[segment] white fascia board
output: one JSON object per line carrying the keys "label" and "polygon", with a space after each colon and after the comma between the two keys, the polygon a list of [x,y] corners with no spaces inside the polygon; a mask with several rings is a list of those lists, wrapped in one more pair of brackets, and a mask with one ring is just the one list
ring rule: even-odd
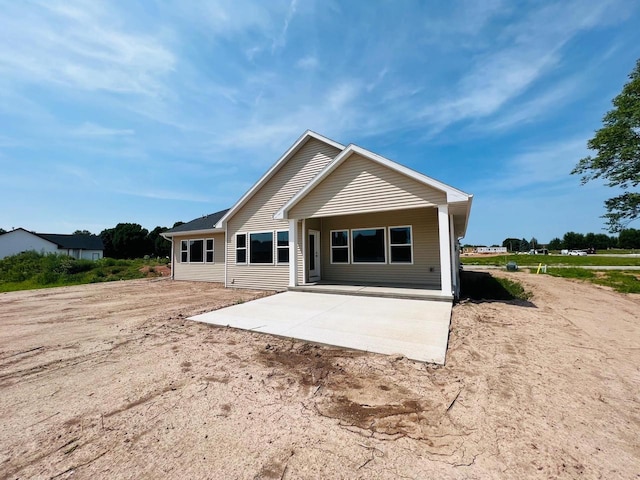
{"label": "white fascia board", "polygon": [[351,155],[355,153],[385,166],[428,186],[444,192],[447,197],[447,203],[469,201],[470,195],[409,168],[351,143],[310,182],[287,202],[283,207],[274,214],[273,219],[288,219],[288,211],[307,195],[322,181]]}
{"label": "white fascia board", "polygon": [[213,234],[220,233],[224,233],[225,230],[220,228],[214,228],[210,229],[206,229],[185,231],[170,233],[162,233],[161,236],[168,240],[172,239],[174,237],[180,237],[194,235]]}
{"label": "white fascia board", "polygon": [[223,228],[227,221],[285,164],[309,139],[313,138],[342,150],[346,147],[345,146],[308,129],[296,141],[248,191],[243,195],[240,199],[215,225],[216,228]]}

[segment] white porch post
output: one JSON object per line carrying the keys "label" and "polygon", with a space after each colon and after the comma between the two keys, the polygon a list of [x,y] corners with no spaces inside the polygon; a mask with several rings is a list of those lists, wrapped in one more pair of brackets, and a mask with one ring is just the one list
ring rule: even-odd
{"label": "white porch post", "polygon": [[448,205],[438,205],[439,246],[440,254],[441,286],[441,293],[448,296],[452,295],[452,283],[451,260],[450,231]]}
{"label": "white porch post", "polygon": [[298,231],[296,219],[289,219],[289,286],[294,288],[297,284],[297,254],[296,250],[297,242],[297,235]]}
{"label": "white porch post", "polygon": [[453,219],[453,215],[449,215],[449,225],[450,229],[449,233],[450,241],[451,263],[453,293],[456,298],[460,297],[459,296],[459,266],[458,262],[459,258],[458,253],[456,250],[456,246],[457,240],[455,236],[454,223]]}

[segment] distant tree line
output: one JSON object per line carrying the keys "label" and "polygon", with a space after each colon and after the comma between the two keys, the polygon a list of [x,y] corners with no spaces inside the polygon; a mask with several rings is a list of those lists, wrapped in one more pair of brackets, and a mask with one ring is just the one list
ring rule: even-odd
{"label": "distant tree line", "polygon": [[621,230],[618,236],[612,236],[601,233],[589,233],[585,234],[573,232],[566,232],[562,238],[557,237],[552,239],[549,243],[545,245],[539,244],[535,237],[528,241],[524,238],[520,239],[516,238],[508,238],[503,241],[502,246],[513,252],[524,252],[533,249],[546,248],[550,250],[575,249],[583,249],[594,248],[597,250],[604,250],[613,248],[630,249],[640,249],[640,230],[632,229],[627,229]]}
{"label": "distant tree line", "polygon": [[[160,235],[170,228],[158,226],[149,231],[136,223],[119,223],[115,227],[103,230],[100,235],[104,245],[104,256],[112,258],[121,259],[141,258],[146,256],[155,257],[162,257],[169,256],[171,251],[171,243]],[[184,222],[175,222],[174,227],[182,224]]]}

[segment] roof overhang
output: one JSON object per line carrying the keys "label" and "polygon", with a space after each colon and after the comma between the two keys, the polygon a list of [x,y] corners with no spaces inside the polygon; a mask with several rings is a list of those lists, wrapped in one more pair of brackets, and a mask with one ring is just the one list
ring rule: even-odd
{"label": "roof overhang", "polygon": [[215,225],[216,228],[223,228],[231,217],[250,200],[257,191],[274,176],[277,171],[311,139],[315,139],[341,150],[345,149],[344,145],[327,138],[310,130],[306,130],[296,141],[272,166],[245,194]]}
{"label": "roof overhang", "polygon": [[211,229],[205,229],[184,231],[169,233],[161,233],[162,237],[170,241],[173,237],[181,237],[195,235],[201,235],[210,234],[223,233],[226,231],[221,228],[215,228]]}
{"label": "roof overhang", "polygon": [[356,145],[352,144],[348,146],[332,161],[310,182],[295,195],[282,207],[274,214],[273,219],[288,219],[290,210],[300,202],[336,169],[353,154],[357,154],[372,161],[376,162],[431,188],[444,192],[446,196],[446,203],[451,206],[459,204],[462,208],[459,213],[453,215],[464,215],[462,232],[466,232],[466,225],[472,197],[471,195],[388,159]]}

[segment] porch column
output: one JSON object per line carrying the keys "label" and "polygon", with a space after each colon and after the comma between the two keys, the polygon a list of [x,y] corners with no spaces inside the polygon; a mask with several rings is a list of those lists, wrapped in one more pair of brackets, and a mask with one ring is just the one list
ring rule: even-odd
{"label": "porch column", "polygon": [[297,242],[297,235],[298,231],[296,219],[289,219],[289,286],[294,288],[297,284],[297,254],[296,250]]}
{"label": "porch column", "polygon": [[453,215],[449,215],[449,225],[450,229],[449,231],[450,241],[451,263],[452,281],[453,293],[456,298],[458,298],[460,289],[459,284],[459,255],[456,249],[457,240],[455,235]]}
{"label": "porch column", "polygon": [[440,256],[441,284],[441,293],[448,296],[453,294],[452,293],[451,252],[449,218],[448,205],[438,205],[439,246]]}

